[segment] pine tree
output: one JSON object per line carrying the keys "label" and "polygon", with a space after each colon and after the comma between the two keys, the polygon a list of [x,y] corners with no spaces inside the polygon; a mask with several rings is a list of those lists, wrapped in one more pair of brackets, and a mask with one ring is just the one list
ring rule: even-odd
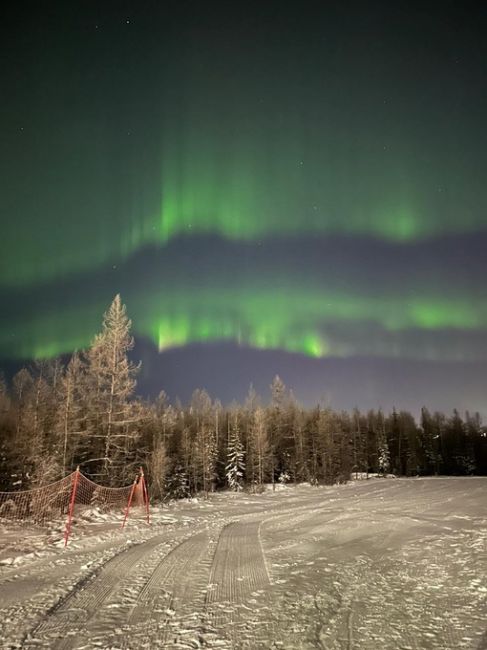
{"label": "pine tree", "polygon": [[[349,445],[343,442],[349,437],[343,432],[344,417],[339,417],[328,407],[319,409],[317,423],[319,459],[321,461],[320,476],[321,480],[326,484],[331,484],[349,479],[350,453]],[[349,421],[347,417],[346,424],[346,428],[349,429]]]}
{"label": "pine tree", "polygon": [[421,439],[424,461],[424,473],[429,474],[431,473],[438,474],[442,461],[440,451],[440,436],[434,419],[427,408],[423,406],[421,410],[421,417],[420,421],[421,427]]}
{"label": "pine tree", "polygon": [[56,448],[56,440],[52,433],[55,419],[56,403],[52,382],[52,364],[43,360],[35,362],[33,374],[32,394],[29,400],[28,416],[29,424],[29,453],[28,457],[31,475],[31,486],[38,486],[44,485],[60,478],[63,472],[61,460]]}
{"label": "pine tree", "polygon": [[0,490],[7,490],[10,484],[11,472],[13,465],[13,461],[15,445],[15,433],[14,420],[12,410],[12,404],[7,385],[4,376],[0,374]]}
{"label": "pine tree", "polygon": [[249,455],[246,459],[251,462],[250,472],[251,472],[252,481],[261,489],[264,482],[269,458],[269,443],[267,430],[266,413],[260,406],[254,411],[249,430]]}
{"label": "pine tree", "polygon": [[275,484],[277,465],[276,458],[279,447],[282,441],[284,424],[284,404],[286,397],[286,386],[277,374],[270,385],[272,399],[269,411],[269,436],[270,450],[271,472],[271,480],[273,487],[275,491]]}
{"label": "pine tree", "polygon": [[30,461],[31,455],[32,410],[31,404],[34,381],[32,375],[26,368],[22,368],[13,378],[13,398],[12,403],[15,425],[15,432],[11,447],[11,458],[12,462],[11,467],[12,478],[16,479],[15,484],[24,489],[28,489],[32,470]]}
{"label": "pine tree", "polygon": [[122,303],[118,294],[104,316],[102,332],[96,336],[87,355],[87,380],[89,415],[88,432],[93,443],[94,456],[89,460],[109,482],[125,479],[132,476],[134,467],[130,467],[130,455],[138,435],[137,426],[141,419],[141,412],[131,400],[136,385],[135,376],[139,368],[128,359],[128,352],[133,348],[134,342],[130,333],[131,323],[126,314],[126,308]]}
{"label": "pine tree", "polygon": [[201,435],[199,439],[199,443],[200,447],[199,454],[201,466],[204,492],[208,495],[209,491],[213,490],[216,473],[217,450],[216,443],[216,436],[213,427],[206,423],[204,423],[202,428]]}
{"label": "pine tree", "polygon": [[62,458],[63,473],[67,473],[69,469],[74,469],[75,462],[74,458],[75,453],[79,453],[79,449],[83,434],[85,420],[83,398],[84,374],[84,367],[78,352],[74,352],[60,381],[60,397],[55,426],[59,443],[60,450],[59,454]]}
{"label": "pine tree", "polygon": [[213,489],[216,473],[217,447],[216,440],[215,421],[211,399],[206,391],[198,389],[193,392],[190,408],[193,421],[194,433],[194,446],[192,456],[192,468],[193,480],[195,489],[202,488],[206,495]]}
{"label": "pine tree", "polygon": [[376,437],[377,445],[378,467],[378,473],[384,476],[390,471],[390,454],[387,442],[387,438],[385,426],[385,420],[382,412],[380,409],[377,416],[377,426]]}
{"label": "pine tree", "polygon": [[150,456],[149,467],[149,475],[151,483],[151,492],[156,499],[163,500],[166,490],[166,484],[169,465],[169,460],[164,442],[162,440],[155,449],[154,448]]}
{"label": "pine tree", "polygon": [[33,380],[31,373],[26,368],[22,368],[13,378],[13,394],[16,410],[16,436],[19,437],[25,426],[25,421],[27,412],[28,398],[32,388]]}
{"label": "pine tree", "polygon": [[189,497],[190,495],[188,476],[183,466],[177,463],[172,472],[168,474],[166,486],[166,491],[169,497],[177,499]]}
{"label": "pine tree", "polygon": [[245,455],[242,443],[240,438],[240,434],[238,420],[238,414],[235,414],[233,422],[230,431],[227,449],[227,455],[226,476],[228,484],[231,490],[236,491],[242,490],[243,486],[243,479],[245,467],[244,459]]}

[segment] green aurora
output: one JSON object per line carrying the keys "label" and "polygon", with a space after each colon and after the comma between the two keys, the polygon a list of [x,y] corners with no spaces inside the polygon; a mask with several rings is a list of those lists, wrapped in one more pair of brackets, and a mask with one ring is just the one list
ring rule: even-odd
{"label": "green aurora", "polygon": [[[256,289],[255,285],[235,287],[200,289],[190,294],[187,285],[159,290],[150,287],[142,294],[134,292],[127,295],[127,302],[134,324],[134,333],[151,339],[161,351],[195,342],[234,341],[241,345],[264,349],[280,349],[316,357],[361,355],[435,359],[480,358],[476,345],[479,334],[487,328],[487,300],[473,303],[455,298],[447,299],[390,297],[375,298],[368,296],[339,294],[291,284],[285,288]],[[65,305],[63,309],[50,314],[41,314],[33,321],[18,320],[13,327],[14,336],[1,330],[0,349],[4,357],[19,358],[42,358],[54,356],[87,346],[100,326],[101,316],[107,305],[101,301],[84,304]],[[445,338],[437,335],[443,330],[451,334]]]}
{"label": "green aurora", "polygon": [[[6,224],[0,244],[0,286],[28,286],[111,264],[119,264],[147,245],[159,245],[163,256],[165,245],[176,237],[214,234],[236,241],[258,241],[266,238],[314,235],[366,236],[393,242],[413,242],[441,235],[476,232],[484,228],[483,215],[487,209],[487,201],[475,217],[464,198],[469,186],[438,199],[438,188],[422,188],[421,169],[411,172],[415,161],[403,162],[367,147],[362,160],[354,153],[354,172],[336,161],[340,157],[326,151],[326,144],[309,154],[292,151],[285,140],[267,141],[254,133],[251,148],[220,133],[220,150],[196,132],[190,144],[163,137],[163,156],[161,180],[152,182],[151,199],[143,200],[143,190],[136,187],[123,205],[114,205],[99,186],[102,181],[86,170],[78,188],[49,184],[16,199],[12,221]],[[145,184],[136,174],[129,185]],[[437,173],[453,177],[456,171],[447,169]],[[89,196],[81,197],[85,187]],[[20,222],[14,217],[21,211]]]}
{"label": "green aurora", "polygon": [[[182,22],[176,36],[169,26],[146,43],[149,26],[141,21],[126,26],[148,49],[135,50],[125,34],[116,31],[114,52],[104,48],[101,33],[75,35],[71,43],[64,34],[50,33],[52,48],[40,47],[38,61],[26,63],[24,86],[14,76],[15,88],[6,100],[2,152],[0,208],[3,216],[0,243],[0,287],[28,287],[123,262],[150,244],[164,248],[177,238],[214,234],[236,242],[256,242],[277,237],[314,236],[367,237],[384,241],[410,243],[450,235],[486,232],[487,194],[482,171],[486,163],[486,148],[481,146],[482,113],[471,116],[462,103],[442,101],[453,83],[457,85],[454,97],[474,92],[457,72],[432,84],[428,67],[417,77],[395,43],[394,32],[380,35],[388,44],[387,59],[363,35],[343,36],[330,32],[327,40],[309,24],[310,42],[302,45],[292,39],[294,19],[286,26],[287,42],[275,32],[254,30],[248,43],[236,26],[215,35],[210,16],[195,16]],[[77,43],[80,39],[95,52],[97,68],[85,70]],[[418,42],[416,56],[422,61],[424,42]],[[59,61],[56,46],[63,48],[64,57]],[[37,101],[29,107],[25,96]]]}
{"label": "green aurora", "polygon": [[64,4],[58,11],[12,22],[3,39],[11,58],[6,70],[0,157],[0,359],[13,361],[52,357],[86,347],[100,327],[103,314],[116,292],[127,305],[136,338],[149,339],[160,352],[193,344],[228,342],[247,348],[278,350],[320,359],[344,358],[352,369],[356,358],[487,362],[487,294],[485,290],[485,247],[487,243],[487,144],[485,140],[485,58],[473,26],[462,17],[442,22],[408,6],[357,7],[355,12],[330,7],[316,20],[307,12],[262,6],[257,19],[242,6],[233,6],[229,16],[210,7],[155,9],[131,6],[130,19],[101,7],[95,16]]}

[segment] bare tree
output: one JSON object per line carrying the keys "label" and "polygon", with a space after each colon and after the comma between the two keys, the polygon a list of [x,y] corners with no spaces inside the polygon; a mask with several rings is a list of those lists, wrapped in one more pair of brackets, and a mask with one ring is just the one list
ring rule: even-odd
{"label": "bare tree", "polygon": [[166,481],[169,468],[169,459],[167,455],[165,444],[161,441],[156,448],[154,448],[150,456],[149,467],[149,474],[151,482],[151,489],[154,497],[162,501],[166,492]]}
{"label": "bare tree", "polygon": [[138,435],[137,426],[141,419],[141,413],[132,399],[136,383],[135,377],[139,368],[129,360],[128,353],[133,347],[134,342],[130,333],[131,323],[126,314],[126,307],[122,304],[120,296],[116,295],[103,320],[102,332],[96,336],[87,354],[87,381],[89,416],[88,432],[93,443],[94,456],[90,461],[98,464],[99,470],[111,481],[131,476],[134,468],[129,468],[127,461]]}
{"label": "bare tree", "polygon": [[261,489],[264,482],[269,461],[269,451],[270,451],[267,427],[267,419],[265,410],[259,406],[254,412],[249,432],[249,441],[250,461],[248,471],[252,477],[252,479]]}
{"label": "bare tree", "polygon": [[60,381],[60,398],[56,421],[56,428],[62,450],[62,466],[64,474],[75,465],[74,458],[75,453],[79,448],[84,432],[85,419],[83,398],[84,376],[84,368],[79,354],[75,351]]}
{"label": "bare tree", "polygon": [[286,396],[286,386],[277,374],[274,378],[270,387],[272,398],[271,405],[269,411],[270,420],[269,425],[269,438],[271,466],[270,470],[273,489],[275,491],[276,465],[276,455],[283,433],[283,417],[284,403]]}

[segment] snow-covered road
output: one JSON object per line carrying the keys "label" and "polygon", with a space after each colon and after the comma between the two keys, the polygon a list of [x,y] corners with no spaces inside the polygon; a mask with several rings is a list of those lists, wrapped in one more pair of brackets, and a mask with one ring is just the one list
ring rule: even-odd
{"label": "snow-covered road", "polygon": [[320,648],[328,650],[457,649],[487,650],[487,478],[371,479],[333,487],[292,487],[260,495],[218,494],[205,501],[180,502],[155,513],[152,527],[132,521],[124,532],[115,521],[76,523],[73,543],[63,550],[59,529],[43,536],[37,531],[0,527],[0,635],[2,648],[124,648]]}

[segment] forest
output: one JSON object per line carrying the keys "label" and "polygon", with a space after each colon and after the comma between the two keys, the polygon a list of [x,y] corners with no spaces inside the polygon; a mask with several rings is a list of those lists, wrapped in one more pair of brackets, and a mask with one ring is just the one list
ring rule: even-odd
{"label": "forest", "polygon": [[155,400],[144,400],[136,396],[136,378],[141,366],[133,363],[129,355],[134,343],[125,306],[117,294],[103,318],[102,327],[87,350],[75,351],[69,360],[40,360],[21,370],[9,381],[0,379],[0,490],[24,490],[57,481],[79,466],[84,474],[107,486],[129,485],[140,465],[146,469],[153,501],[210,492],[225,487],[235,490],[261,491],[265,483],[293,483],[330,484],[347,481],[353,473],[406,476],[487,474],[487,431],[478,413],[433,413],[423,406],[418,423],[410,412],[394,410],[386,415],[381,410],[338,412],[321,403],[310,409],[302,407],[277,375],[271,383],[271,402],[264,404],[251,386],[244,404],[223,405],[202,389],[195,390],[189,404],[170,403],[163,390]]}

